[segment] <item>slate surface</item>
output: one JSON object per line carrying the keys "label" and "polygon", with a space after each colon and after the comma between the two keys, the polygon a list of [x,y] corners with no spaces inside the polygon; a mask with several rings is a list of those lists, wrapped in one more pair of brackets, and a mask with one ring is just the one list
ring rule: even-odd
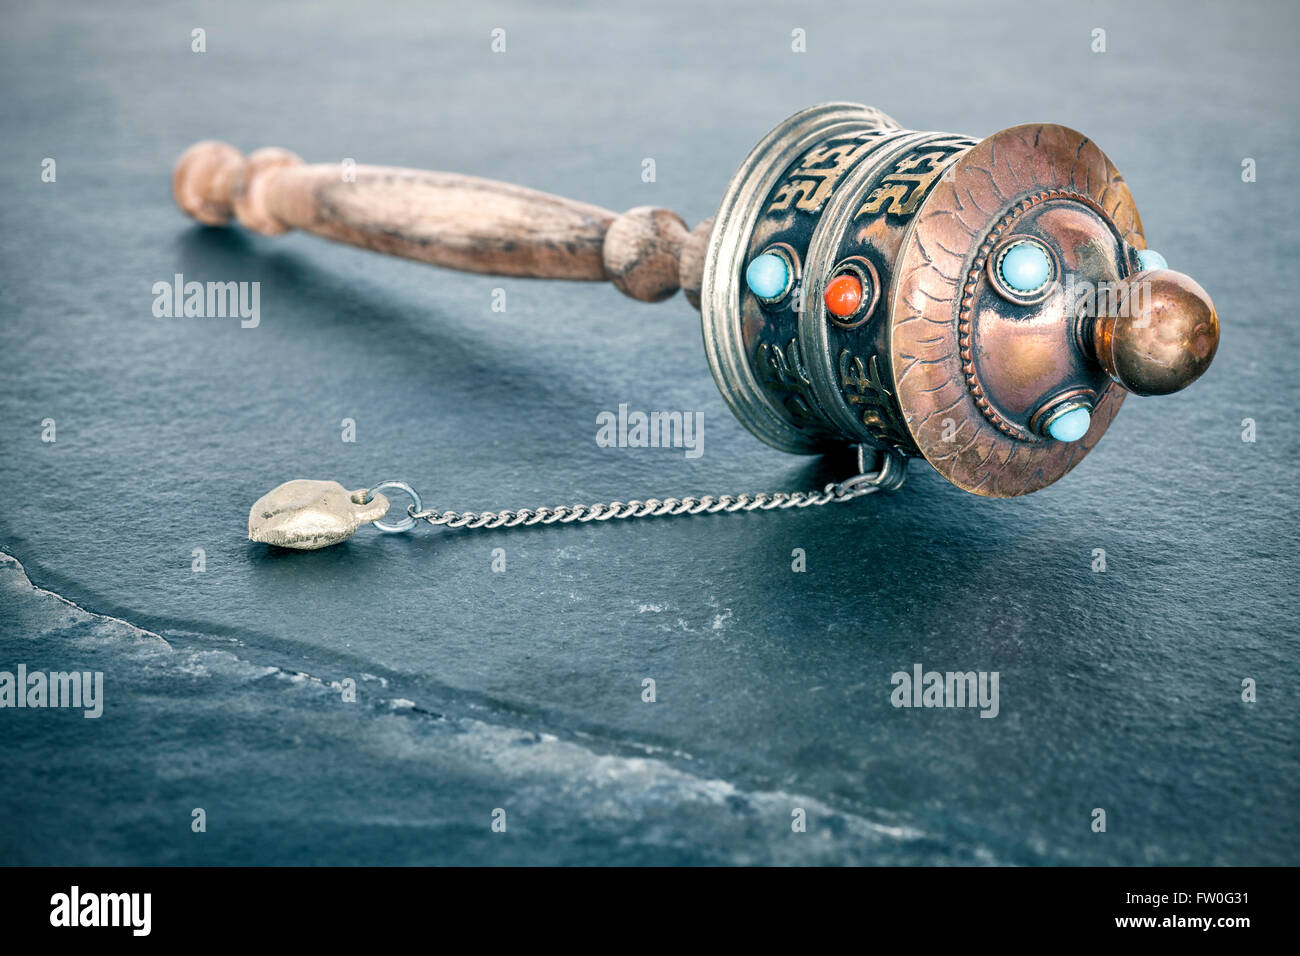
{"label": "slate surface", "polygon": [[[5,196],[0,243],[0,551],[0,669],[104,671],[104,716],[52,710],[0,710],[0,861],[24,863],[1295,863],[1297,847],[1296,463],[1296,11],[1289,3],[1185,5],[898,4],[866,11],[756,3],[706,10],[694,3],[604,4],[312,5],[311,12],[234,0],[218,5],[68,3],[8,10],[3,35],[0,164]],[[274,553],[243,540],[248,505],[289,477],[337,478],[352,487],[405,477],[440,508],[491,508],[690,493],[818,487],[848,465],[786,456],[762,446],[731,419],[707,372],[695,313],[683,302],[637,305],[608,287],[460,276],[296,235],[271,239],[193,226],[169,200],[170,164],[195,139],[288,147],[303,156],[472,172],[620,209],[662,204],[694,222],[711,215],[732,170],[764,131],[799,107],[834,98],[874,103],[912,127],[983,135],[1018,122],[1055,121],[1091,134],[1130,180],[1152,244],[1213,294],[1225,329],[1216,365],[1192,390],[1163,400],[1130,400],[1097,450],[1065,481],[1021,501],[978,500],[916,465],[902,493],[815,511],[473,533],[361,534],[346,546],[310,554]],[[913,666],[1000,672],[1000,714],[892,708],[890,674]],[[151,285],[179,272],[188,279],[261,282],[261,322],[153,318]],[[704,412],[704,452],[597,448],[595,416],[618,407]],[[493,27],[507,29],[507,53],[488,51]],[[207,53],[190,52],[192,28],[207,29]],[[790,52],[793,28],[807,30],[808,53]],[[808,833],[791,833],[793,808],[807,810]],[[1242,158],[1257,160],[1258,182],[1241,182]],[[791,572],[792,548],[807,550],[807,573]],[[1107,52],[1090,51],[1092,28],[1107,30]],[[1108,811],[1107,833],[1091,832],[1093,808]],[[507,290],[507,312],[490,311],[492,289]],[[657,182],[641,182],[642,158],[656,159]],[[1241,701],[1244,678],[1258,681],[1258,702]],[[44,157],[57,160],[57,182],[40,180]],[[356,443],[340,441],[342,419],[356,420]],[[490,832],[493,809],[506,810],[507,832]],[[193,809],[206,810],[207,833],[191,832]],[[331,685],[356,680],[356,704]]]}

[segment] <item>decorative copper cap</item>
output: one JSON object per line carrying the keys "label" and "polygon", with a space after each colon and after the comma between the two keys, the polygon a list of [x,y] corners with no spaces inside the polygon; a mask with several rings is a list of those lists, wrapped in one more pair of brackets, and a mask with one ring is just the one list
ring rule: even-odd
{"label": "decorative copper cap", "polygon": [[[900,252],[891,311],[890,351],[897,399],[917,448],[944,477],[970,492],[997,497],[1019,496],[1051,484],[1080,462],[1108,428],[1128,390],[1143,394],[1163,394],[1186,386],[1206,369],[1217,347],[1218,320],[1207,294],[1190,278],[1166,269],[1143,269],[1145,238],[1131,193],[1115,167],[1091,139],[1057,125],[1025,125],[1003,130],[979,143],[958,160],[926,199]],[[1057,439],[1077,427],[1077,441]]]}
{"label": "decorative copper cap", "polygon": [[1208,367],[1216,352],[1219,335],[1218,317],[1207,293],[1192,278],[1169,269],[1138,273],[1129,283],[1115,309],[1096,315],[1092,336],[1094,351],[1102,366],[1114,381],[1137,395],[1163,395],[1178,391],[1197,379]]}

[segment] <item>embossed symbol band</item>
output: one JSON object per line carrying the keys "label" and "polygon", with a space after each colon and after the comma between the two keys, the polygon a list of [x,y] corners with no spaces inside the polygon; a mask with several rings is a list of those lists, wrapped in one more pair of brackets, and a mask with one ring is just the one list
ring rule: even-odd
{"label": "embossed symbol band", "polygon": [[421,500],[400,481],[350,493],[333,482],[289,481],[259,501],[250,515],[250,538],[289,547],[315,548],[334,543],[387,512],[384,487],[412,494],[406,518],[379,529],[404,531],[420,519],[452,527],[492,527],[820,505],[899,485],[906,460],[921,457],[956,486],[981,495],[1010,498],[1044,488],[1078,464],[1109,427],[1126,394],[1162,395],[1184,388],[1204,372],[1218,347],[1218,319],[1207,292],[1147,247],[1137,209],[1121,175],[1091,139],[1048,123],[1011,127],[980,141],[953,134],[907,130],[873,107],[836,103],[810,107],[785,120],[756,146],[733,177],[715,217],[691,230],[671,211],[642,206],[621,214],[516,186],[454,174],[366,166],[306,165],[284,149],[262,149],[246,158],[230,145],[209,141],[193,145],[177,162],[172,189],[182,210],[213,226],[232,218],[265,235],[293,229],[449,268],[511,276],[609,281],[634,299],[660,302],[680,289],[701,310],[705,350],[719,390],[737,418],[764,442],[793,453],[818,453],[847,444],[860,446],[860,475],[816,493],[723,496],[477,513],[425,511]]}

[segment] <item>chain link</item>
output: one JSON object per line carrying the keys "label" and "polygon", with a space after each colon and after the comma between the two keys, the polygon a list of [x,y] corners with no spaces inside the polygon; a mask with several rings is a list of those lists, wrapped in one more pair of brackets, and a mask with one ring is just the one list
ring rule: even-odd
{"label": "chain link", "polygon": [[508,528],[546,524],[600,521],[669,516],[776,510],[811,507],[852,500],[882,490],[894,490],[901,486],[905,476],[906,458],[895,452],[882,453],[878,470],[864,471],[866,448],[859,446],[859,474],[842,482],[827,484],[821,492],[807,491],[727,495],[656,499],[511,510],[475,512],[440,511],[432,509],[419,510],[414,503],[406,510],[411,519],[427,521],[432,525],[457,529]]}

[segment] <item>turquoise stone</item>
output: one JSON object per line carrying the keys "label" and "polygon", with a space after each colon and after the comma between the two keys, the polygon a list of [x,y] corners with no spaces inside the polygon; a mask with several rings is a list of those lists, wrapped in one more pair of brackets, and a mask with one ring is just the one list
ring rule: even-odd
{"label": "turquoise stone", "polygon": [[746,270],[745,277],[749,289],[757,296],[764,299],[773,299],[779,297],[786,289],[789,283],[789,268],[787,262],[780,256],[773,253],[764,253],[752,260]]}
{"label": "turquoise stone", "polygon": [[1011,247],[1002,257],[1000,269],[1003,280],[1011,289],[1023,293],[1031,293],[1041,288],[1048,280],[1051,274],[1051,262],[1045,251],[1035,243],[1020,243]]}
{"label": "turquoise stone", "polygon": [[1051,437],[1061,442],[1073,442],[1083,437],[1087,432],[1090,426],[1090,413],[1087,408],[1079,407],[1068,411],[1051,421],[1048,427]]}
{"label": "turquoise stone", "polygon": [[1161,253],[1148,249],[1137,252],[1137,258],[1141,271],[1147,271],[1168,268],[1168,263]]}

